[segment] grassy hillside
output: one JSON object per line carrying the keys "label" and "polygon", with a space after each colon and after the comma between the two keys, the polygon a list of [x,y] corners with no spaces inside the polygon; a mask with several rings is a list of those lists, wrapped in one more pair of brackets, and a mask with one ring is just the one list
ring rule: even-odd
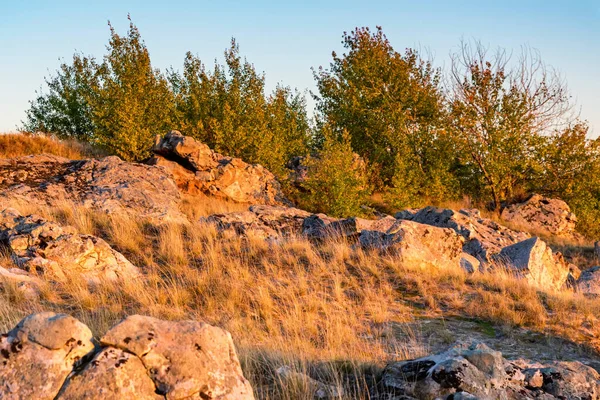
{"label": "grassy hillside", "polygon": [[[5,282],[0,298],[0,330],[5,331],[13,326],[24,316],[36,311],[49,310],[71,313],[100,335],[124,316],[137,313],[168,319],[192,319],[203,320],[229,330],[234,337],[247,376],[262,398],[283,399],[310,399],[312,389],[307,382],[282,382],[275,371],[283,365],[311,374],[352,394],[352,398],[368,398],[367,388],[387,361],[417,357],[432,349],[424,334],[426,329],[437,329],[436,336],[449,343],[470,332],[462,332],[451,327],[457,321],[473,321],[480,333],[517,340],[523,326],[538,336],[527,336],[527,347],[539,342],[550,348],[557,340],[589,353],[600,349],[600,300],[590,299],[569,290],[543,292],[505,272],[469,275],[459,269],[425,269],[403,264],[393,256],[352,248],[342,241],[332,240],[316,245],[300,237],[274,242],[250,238],[218,236],[214,228],[200,223],[156,225],[149,221],[123,216],[111,216],[72,204],[49,208],[14,202],[0,206],[13,206],[25,214],[34,212],[104,238],[146,272],[142,278],[122,283],[106,282],[90,287],[76,275],[64,284],[47,283],[39,299],[31,300]],[[207,198],[203,201],[188,201],[184,209],[192,221],[213,212],[239,210],[241,206]],[[0,262],[6,269],[13,266],[10,256],[4,255]]]}

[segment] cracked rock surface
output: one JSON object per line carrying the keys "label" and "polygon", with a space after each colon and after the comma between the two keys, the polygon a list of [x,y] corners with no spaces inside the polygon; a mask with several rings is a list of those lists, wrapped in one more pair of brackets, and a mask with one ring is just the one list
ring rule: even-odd
{"label": "cracked rock surface", "polygon": [[0,398],[5,399],[152,399],[254,399],[251,386],[243,375],[230,334],[222,329],[200,322],[190,321],[169,322],[138,315],[130,316],[107,332],[98,345],[94,345],[90,329],[71,316],[47,312],[31,315],[22,320],[14,329],[0,338]]}

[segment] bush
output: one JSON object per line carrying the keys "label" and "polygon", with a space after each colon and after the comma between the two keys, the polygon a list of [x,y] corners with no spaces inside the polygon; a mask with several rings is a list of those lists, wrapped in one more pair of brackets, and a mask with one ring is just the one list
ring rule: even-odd
{"label": "bush", "polygon": [[344,131],[340,138],[335,137],[331,131],[326,127],[325,139],[321,150],[318,154],[307,157],[304,164],[307,168],[307,177],[300,185],[303,193],[299,195],[298,203],[300,207],[338,217],[346,217],[359,215],[363,213],[361,206],[365,204],[371,191],[365,162],[356,154],[352,150],[348,133]]}

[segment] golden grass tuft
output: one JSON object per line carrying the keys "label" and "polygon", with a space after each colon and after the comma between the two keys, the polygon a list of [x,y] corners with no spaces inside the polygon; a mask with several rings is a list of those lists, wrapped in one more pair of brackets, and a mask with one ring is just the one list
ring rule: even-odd
{"label": "golden grass tuft", "polygon": [[54,137],[40,134],[20,133],[0,133],[0,158],[12,158],[29,155],[38,154],[50,154],[71,159],[80,159],[104,155],[101,151],[83,143],[78,142],[74,140],[60,140]]}

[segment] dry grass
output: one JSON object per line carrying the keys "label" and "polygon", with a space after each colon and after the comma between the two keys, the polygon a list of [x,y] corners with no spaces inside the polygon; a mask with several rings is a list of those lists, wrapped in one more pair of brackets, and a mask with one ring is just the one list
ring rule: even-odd
{"label": "dry grass", "polygon": [[[504,271],[469,275],[459,269],[424,269],[402,264],[396,257],[350,248],[346,243],[335,241],[315,245],[302,238],[292,238],[269,243],[259,239],[219,236],[213,227],[201,224],[157,226],[147,221],[121,216],[107,216],[73,205],[36,210],[41,214],[103,237],[144,271],[143,279],[115,283],[105,282],[91,289],[75,275],[68,282],[48,284],[39,300],[28,300],[8,284],[0,295],[0,330],[6,331],[28,313],[44,310],[67,312],[80,319],[98,336],[126,315],[137,313],[168,319],[198,319],[228,329],[235,339],[246,374],[256,388],[258,397],[273,399],[310,399],[314,388],[306,381],[282,381],[274,371],[285,365],[335,386],[345,388],[347,398],[366,398],[377,373],[387,361],[416,357],[428,352],[414,331],[400,336],[391,334],[392,327],[424,317],[468,316],[510,327],[523,326],[536,331],[557,335],[598,348],[600,302],[569,291],[542,292]],[[191,205],[192,215],[198,217],[210,209],[235,207],[231,205]],[[0,264],[10,264],[10,257],[3,255]]]}
{"label": "dry grass", "polygon": [[79,159],[105,155],[100,151],[90,146],[73,140],[59,140],[53,137],[35,134],[21,133],[0,133],[0,158],[11,158],[35,154],[50,154],[63,157],[70,159]]}

